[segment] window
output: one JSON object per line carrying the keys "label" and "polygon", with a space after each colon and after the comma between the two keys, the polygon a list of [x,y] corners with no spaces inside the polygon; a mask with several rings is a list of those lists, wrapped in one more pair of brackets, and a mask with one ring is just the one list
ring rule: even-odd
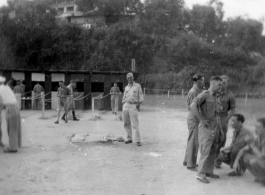
{"label": "window", "polygon": [[58,8],[58,12],[64,12],[64,8]]}
{"label": "window", "polygon": [[70,6],[72,7],[67,7],[67,11],[74,11],[74,6]]}
{"label": "window", "polygon": [[91,85],[91,92],[104,92],[104,83],[102,82],[92,82]]}

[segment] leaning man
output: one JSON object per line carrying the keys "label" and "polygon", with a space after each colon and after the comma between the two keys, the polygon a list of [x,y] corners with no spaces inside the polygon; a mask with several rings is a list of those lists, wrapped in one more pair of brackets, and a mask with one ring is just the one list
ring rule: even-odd
{"label": "leaning man", "polygon": [[141,146],[141,142],[140,138],[139,127],[138,114],[140,107],[140,105],[143,101],[144,100],[142,91],[141,86],[141,85],[135,82],[134,83],[134,78],[132,73],[128,73],[127,76],[128,84],[125,88],[125,89],[122,101],[123,105],[123,113],[124,127],[127,133],[127,139],[124,144],[127,144],[132,143],[132,130],[134,130],[137,144],[137,146]]}
{"label": "leaning man", "polygon": [[20,148],[21,146],[21,120],[19,110],[17,104],[17,100],[13,92],[10,87],[4,84],[5,80],[6,80],[4,77],[0,76],[0,107],[1,107],[5,106],[6,110],[7,130],[9,138],[9,147],[5,148],[4,151],[7,152],[17,152],[19,146]]}

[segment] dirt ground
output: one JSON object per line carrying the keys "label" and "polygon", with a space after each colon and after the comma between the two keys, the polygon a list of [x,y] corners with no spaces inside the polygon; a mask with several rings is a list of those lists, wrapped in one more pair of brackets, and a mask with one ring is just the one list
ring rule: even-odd
{"label": "dirt ground", "polygon": [[[220,175],[220,179],[209,179],[211,184],[204,184],[196,180],[196,172],[189,171],[182,165],[188,133],[186,122],[187,111],[183,109],[172,109],[165,106],[152,106],[144,104],[139,114],[140,124],[140,131],[142,139],[142,146],[138,147],[135,143],[127,144],[117,142],[109,143],[103,143],[98,140],[89,143],[69,144],[69,137],[75,133],[97,135],[102,138],[106,134],[125,137],[125,132],[122,123],[117,116],[113,115],[109,112],[100,112],[101,120],[90,120],[92,116],[90,111],[77,111],[78,117],[82,119],[78,122],[70,121],[66,124],[62,122],[58,125],[54,124],[56,116],[56,111],[45,111],[46,119],[41,119],[41,113],[37,111],[21,111],[23,130],[23,147],[15,154],[5,154],[0,148],[0,195],[9,195],[14,194],[29,195],[33,194],[48,195],[115,195],[174,195],[178,194],[189,195],[265,195],[265,187],[253,182],[254,178],[248,171],[241,178],[231,178],[226,175],[232,170],[224,164],[220,170],[215,170],[216,174]],[[4,143],[8,142],[5,128],[6,124],[3,124],[4,134]],[[162,154],[157,157],[147,155],[151,152]],[[232,134],[231,128],[228,135],[228,143],[230,143]]]}

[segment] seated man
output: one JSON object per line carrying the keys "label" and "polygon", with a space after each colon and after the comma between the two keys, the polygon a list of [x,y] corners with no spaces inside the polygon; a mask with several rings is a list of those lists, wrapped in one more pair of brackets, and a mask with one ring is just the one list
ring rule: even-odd
{"label": "seated man", "polygon": [[[251,136],[251,134],[248,130],[243,127],[243,124],[245,120],[244,116],[240,114],[234,114],[231,119],[232,127],[234,130],[231,144],[228,147],[224,147],[220,149],[220,153],[217,158],[217,163],[221,163],[223,162],[227,164],[232,168],[235,160],[239,151],[247,145],[247,143],[244,139],[248,136]],[[237,169],[234,171],[229,173],[228,176],[240,176],[245,172],[246,168],[243,162],[241,160],[238,164]]]}
{"label": "seated man", "polygon": [[240,160],[243,160],[247,169],[248,169],[250,173],[252,173],[255,178],[255,181],[258,182],[263,183],[261,184],[265,185],[265,118],[259,118],[256,123],[255,128],[257,136],[255,140],[251,139],[248,139],[248,145],[241,149],[236,159],[233,167],[235,168],[238,167]]}

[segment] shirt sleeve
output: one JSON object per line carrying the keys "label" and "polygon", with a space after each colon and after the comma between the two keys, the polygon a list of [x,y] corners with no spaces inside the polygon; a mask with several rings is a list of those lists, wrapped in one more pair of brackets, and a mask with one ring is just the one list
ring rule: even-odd
{"label": "shirt sleeve", "polygon": [[186,105],[188,110],[190,110],[190,106],[194,98],[197,97],[197,93],[193,91],[191,91],[188,93]]}
{"label": "shirt sleeve", "polygon": [[142,89],[140,84],[138,89],[139,91],[138,90],[139,96],[139,102],[143,102],[144,100]]}
{"label": "shirt sleeve", "polygon": [[206,94],[207,93],[203,92],[199,94],[198,95],[198,96],[194,98],[192,102],[195,102],[199,107],[206,99]]}

